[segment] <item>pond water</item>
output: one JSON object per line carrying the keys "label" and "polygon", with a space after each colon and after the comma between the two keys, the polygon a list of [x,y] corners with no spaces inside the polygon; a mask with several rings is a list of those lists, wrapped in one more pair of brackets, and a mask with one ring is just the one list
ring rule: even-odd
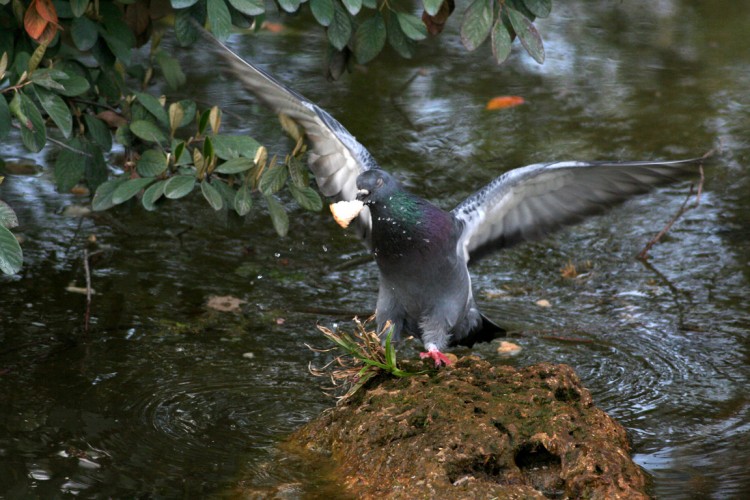
{"label": "pond water", "polygon": [[[547,61],[540,67],[516,47],[509,63],[496,67],[486,46],[469,55],[460,46],[455,29],[420,49],[412,62],[386,56],[332,84],[322,76],[324,40],[304,29],[306,19],[288,19],[287,32],[234,39],[234,48],[334,114],[379,160],[418,193],[448,208],[507,169],[544,160],[683,158],[721,146],[722,152],[707,170],[700,206],[685,213],[645,264],[634,257],[684,203],[690,183],[664,188],[547,239],[486,258],[473,268],[475,292],[486,314],[519,332],[520,355],[500,361],[520,366],[542,361],[572,364],[598,404],[629,430],[636,460],[650,475],[652,493],[663,498],[740,498],[750,493],[750,181],[748,170],[750,115],[750,53],[747,49],[748,1],[639,0],[628,2],[555,2],[552,18],[537,23],[546,43]],[[48,169],[37,175],[9,175],[0,189],[20,218],[26,264],[18,276],[0,278],[0,498],[231,496],[237,483],[257,494],[313,495],[324,487],[316,473],[276,449],[282,437],[333,404],[308,371],[308,363],[322,364],[326,358],[305,346],[326,346],[315,323],[348,325],[352,316],[373,311],[378,275],[373,263],[356,264],[364,249],[325,214],[293,210],[289,237],[278,239],[263,209],[243,219],[212,211],[198,198],[166,204],[153,214],[134,204],[86,218],[69,217],[65,208],[88,201],[55,191]],[[216,76],[216,63],[195,49],[177,51],[190,77],[186,96],[225,107],[225,129],[252,135],[280,153],[288,146],[273,118],[233,82]],[[85,298],[65,288],[84,285],[83,248],[91,252],[92,301],[90,331],[84,332]],[[15,142],[0,145],[1,156],[44,166],[52,164],[53,152],[30,156]],[[204,306],[211,295],[238,297],[246,302],[243,314],[219,314]],[[497,95],[523,95],[527,104],[498,112],[484,112],[485,101]],[[586,273],[572,280],[560,274],[570,261]],[[477,347],[480,356],[497,359],[492,346]]]}

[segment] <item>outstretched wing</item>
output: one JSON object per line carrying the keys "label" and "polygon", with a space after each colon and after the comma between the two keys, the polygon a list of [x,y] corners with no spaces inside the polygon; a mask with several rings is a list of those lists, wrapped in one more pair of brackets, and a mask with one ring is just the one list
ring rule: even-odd
{"label": "outstretched wing", "polygon": [[[311,151],[308,155],[309,165],[322,194],[337,201],[354,199],[357,191],[356,179],[363,171],[379,167],[373,157],[340,123],[324,110],[295,91],[285,86],[263,70],[244,60],[233,51],[202,28],[201,33],[215,45],[217,54],[228,63],[233,73],[243,85],[273,111],[290,117],[302,127],[309,141]],[[363,210],[354,229],[368,245],[371,225],[369,210]]]}
{"label": "outstretched wing", "polygon": [[467,259],[477,259],[490,251],[510,246],[520,242],[541,238],[562,226],[576,222],[588,215],[597,213],[636,194],[644,193],[655,186],[673,181],[692,172],[698,173],[688,167],[699,164],[703,159],[658,162],[586,162],[574,161],[535,164],[512,170],[500,176],[459,204],[452,213],[465,224],[460,241],[466,251]]}

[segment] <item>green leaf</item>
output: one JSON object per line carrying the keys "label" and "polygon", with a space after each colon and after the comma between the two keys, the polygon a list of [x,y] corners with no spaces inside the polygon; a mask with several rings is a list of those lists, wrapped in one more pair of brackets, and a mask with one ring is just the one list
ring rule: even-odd
{"label": "green leaf", "polygon": [[289,173],[293,183],[300,188],[306,187],[309,183],[309,178],[306,165],[305,165],[296,157],[291,157],[288,163],[288,167]]}
{"label": "green leaf", "polygon": [[351,37],[352,31],[352,23],[349,15],[336,1],[334,4],[334,17],[327,29],[327,35],[330,42],[334,47],[340,51],[347,45]]}
{"label": "green leaf", "polygon": [[4,139],[10,131],[11,125],[11,115],[9,107],[4,95],[0,94],[0,140]]}
{"label": "green leaf", "polygon": [[14,274],[21,270],[23,260],[23,256],[21,248],[15,236],[5,226],[0,226],[0,271],[6,274]]}
{"label": "green leaf", "polygon": [[192,9],[187,9],[185,10],[178,10],[175,14],[175,24],[174,28],[176,37],[180,45],[184,47],[193,44],[200,36],[199,29],[193,23],[193,17],[191,14]]}
{"label": "green leaf", "polygon": [[166,142],[167,138],[163,131],[156,125],[150,121],[142,120],[136,120],[130,124],[130,129],[133,134],[146,141],[159,143]]}
{"label": "green leaf", "polygon": [[195,119],[197,107],[194,101],[187,99],[182,100],[177,103],[182,106],[184,115],[182,120],[178,126],[178,128],[183,127],[192,123]]}
{"label": "green leaf", "polygon": [[92,209],[95,211],[101,211],[106,210],[115,205],[112,199],[113,194],[117,187],[128,180],[127,177],[120,177],[105,182],[98,186],[92,201]]}
{"label": "green leaf", "polygon": [[392,13],[387,18],[386,22],[387,28],[387,36],[388,42],[398,54],[407,59],[412,58],[414,54],[415,42],[409,38],[404,34],[400,24],[396,16]]}
{"label": "green leaf", "polygon": [[461,40],[465,47],[471,52],[481,45],[489,34],[493,20],[493,0],[473,0],[465,12],[461,27]]}
{"label": "green leaf", "polygon": [[199,118],[198,123],[198,132],[200,135],[204,135],[209,123],[210,117],[210,109],[209,109],[202,112]]}
{"label": "green leaf", "polygon": [[378,11],[374,16],[364,21],[357,29],[354,40],[354,52],[358,62],[364,64],[370,61],[381,52],[385,44],[386,38],[386,30],[384,20]]}
{"label": "green leaf", "polygon": [[323,201],[313,187],[307,186],[300,188],[293,184],[290,184],[289,188],[292,195],[302,208],[312,211],[321,211],[323,207]]}
{"label": "green leaf", "polygon": [[88,51],[93,47],[97,40],[99,35],[97,25],[87,17],[76,17],[72,22],[70,32],[70,34],[75,45],[80,51]]}
{"label": "green leaf", "polygon": [[277,0],[280,7],[285,11],[289,13],[293,13],[298,10],[303,0]]}
{"label": "green leaf", "polygon": [[217,135],[213,137],[214,154],[220,159],[227,160],[241,156],[249,158],[254,158],[256,152],[260,145],[256,140],[248,136]]}
{"label": "green leaf", "polygon": [[58,92],[64,96],[71,97],[80,96],[90,89],[90,83],[83,77],[73,73],[64,72],[66,78],[63,79],[58,77],[54,79],[63,86],[63,89]]}
{"label": "green leaf", "polygon": [[66,103],[56,94],[35,85],[34,89],[41,105],[57,126],[65,138],[69,138],[72,131],[72,115]]}
{"label": "green leaf", "polygon": [[143,152],[142,156],[138,161],[136,168],[139,175],[143,177],[156,177],[166,171],[167,167],[167,158],[162,151],[151,149]]}
{"label": "green leaf", "polygon": [[207,13],[208,19],[212,33],[221,41],[225,40],[231,34],[231,16],[228,8],[224,0],[207,0]]}
{"label": "green leaf", "polygon": [[20,123],[22,141],[27,149],[32,152],[39,152],[44,146],[46,142],[46,128],[41,114],[31,99],[23,93],[18,92],[11,103],[10,109],[14,112]]}
{"label": "green leaf", "polygon": [[18,226],[18,221],[17,216],[11,207],[6,203],[0,200],[0,226],[10,229]]}
{"label": "green leaf", "polygon": [[89,4],[89,0],[70,0],[70,5],[72,13],[76,18],[80,18],[85,12]]}
{"label": "green leaf", "polygon": [[156,60],[161,69],[165,79],[172,90],[176,90],[177,89],[186,83],[186,77],[181,68],[179,60],[170,56],[164,51],[158,51],[156,55]]}
{"label": "green leaf", "polygon": [[279,201],[272,196],[267,195],[265,198],[269,211],[270,216],[274,227],[279,236],[284,237],[288,233],[289,223],[288,215]]}
{"label": "green leaf", "polygon": [[215,170],[215,172],[226,174],[235,174],[241,172],[247,171],[255,166],[253,160],[248,158],[242,157],[233,158],[226,161],[219,165]]}
{"label": "green leaf", "polygon": [[64,90],[64,86],[54,79],[52,75],[67,77],[64,73],[54,70],[46,68],[42,68],[37,70],[31,74],[30,79],[35,85],[36,88],[40,87],[57,90],[59,91]]}
{"label": "green leaf", "polygon": [[498,64],[499,64],[506,60],[511,51],[512,41],[511,35],[502,19],[499,15],[492,29],[491,38],[493,56]]}
{"label": "green leaf", "polygon": [[523,2],[530,12],[539,18],[545,18],[550,14],[552,6],[552,0],[523,0]]}
{"label": "green leaf", "polygon": [[[69,149],[62,149],[55,162],[54,167],[54,175],[58,191],[63,192],[68,192],[79,182],[84,175],[85,171],[86,156]],[[78,139],[73,139],[69,145],[75,149],[81,149],[82,145]]]}
{"label": "green leaf", "polygon": [[258,187],[263,194],[270,195],[279,191],[284,185],[288,177],[288,170],[285,164],[275,164],[264,170],[263,174],[261,177]]}
{"label": "green leaf", "polygon": [[145,209],[152,212],[156,208],[155,203],[163,196],[165,187],[167,182],[166,180],[159,180],[153,184],[145,190],[141,199],[142,204]]}
{"label": "green leaf", "polygon": [[252,207],[252,195],[250,187],[246,184],[243,184],[238,190],[235,196],[233,204],[235,210],[240,216],[244,216],[249,213]]}
{"label": "green leaf", "polygon": [[515,32],[518,36],[522,44],[528,53],[540,64],[544,63],[545,55],[542,41],[538,32],[530,20],[514,9],[506,8],[505,11]]}
{"label": "green leaf", "polygon": [[89,136],[100,146],[103,151],[109,151],[112,146],[112,139],[110,131],[105,123],[94,116],[93,115],[85,114],[84,119]]}
{"label": "green leaf", "polygon": [[176,9],[182,9],[190,7],[198,2],[198,0],[170,0],[171,5]]}
{"label": "green leaf", "polygon": [[[347,11],[353,16],[357,14],[361,9],[363,5],[363,0],[342,0],[343,5],[345,6]],[[375,8],[374,7],[369,8]]]}
{"label": "green leaf", "polygon": [[427,28],[421,19],[411,14],[397,12],[396,15],[400,26],[404,34],[409,38],[416,41],[422,40],[427,37]]}
{"label": "green leaf", "polygon": [[84,177],[88,185],[92,191],[97,189],[99,185],[106,181],[109,175],[102,151],[97,145],[90,143],[84,143],[84,151],[89,155],[85,157],[85,168]]}
{"label": "green leaf", "polygon": [[164,189],[164,195],[170,199],[177,199],[186,196],[193,190],[195,183],[195,177],[191,175],[176,175],[168,180]]}
{"label": "green leaf", "polygon": [[154,178],[137,178],[133,179],[129,179],[117,186],[112,195],[112,201],[115,205],[120,204],[128,200],[134,196],[149,185],[154,182]]}
{"label": "green leaf", "polygon": [[213,187],[220,193],[224,202],[225,206],[229,207],[233,207],[236,191],[220,178],[216,177],[212,177],[210,182]]}
{"label": "green leaf", "polygon": [[135,95],[140,103],[157,119],[160,125],[167,126],[169,123],[168,115],[161,103],[157,98],[149,94],[136,92]]}
{"label": "green leaf", "polygon": [[437,14],[444,0],[422,0],[423,6],[425,11],[428,15],[433,16]]}
{"label": "green leaf", "polygon": [[257,16],[265,12],[265,4],[263,0],[229,0],[229,3],[236,9],[240,12],[249,16]]}
{"label": "green leaf", "polygon": [[329,26],[333,19],[334,13],[334,9],[333,0],[310,0],[310,8],[316,20],[323,26]]}
{"label": "green leaf", "polygon": [[222,196],[218,190],[205,179],[200,183],[202,193],[204,197],[208,202],[211,207],[216,211],[223,209],[223,200]]}

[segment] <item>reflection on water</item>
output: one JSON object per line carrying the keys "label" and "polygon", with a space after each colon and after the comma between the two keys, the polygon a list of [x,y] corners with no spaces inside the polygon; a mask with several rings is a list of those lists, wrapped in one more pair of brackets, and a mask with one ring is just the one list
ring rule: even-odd
{"label": "reflection on water", "polygon": [[[750,62],[744,44],[748,6],[735,3],[668,1],[556,5],[555,17],[541,24],[549,61],[542,67],[516,54],[507,66],[495,68],[487,51],[466,55],[454,34],[421,49],[415,61],[379,61],[333,85],[321,78],[321,48],[318,37],[267,35],[236,41],[236,48],[328,109],[414,190],[448,208],[505,169],[543,160],[697,156],[719,141],[726,151],[709,169],[700,208],[688,212],[644,264],[632,258],[681,206],[688,186],[670,187],[548,239],[484,260],[473,270],[476,293],[488,315],[521,331],[522,352],[507,363],[564,362],[574,366],[600,405],[630,430],[636,461],[653,476],[653,492],[662,497],[739,497],[750,490],[750,339],[750,266],[748,152]],[[331,404],[307,372],[307,363],[317,357],[304,344],[321,345],[314,322],[343,321],[351,311],[371,311],[376,295],[376,270],[372,264],[340,268],[362,250],[324,214],[294,213],[289,238],[279,240],[262,212],[243,219],[211,212],[200,201],[168,204],[155,214],[132,206],[81,220],[62,216],[62,208],[81,201],[55,192],[47,175],[37,177],[10,176],[0,189],[20,215],[26,260],[21,276],[0,278],[0,494],[8,498],[51,497],[64,492],[100,497],[149,495],[197,497],[228,489],[239,478],[252,489],[301,495],[318,487],[315,472],[289,463],[274,446],[281,437]],[[233,82],[213,78],[213,68],[195,51],[184,54],[185,66],[197,74],[188,96],[223,102],[227,128],[249,133],[280,150],[281,138],[270,114],[254,105]],[[82,282],[81,251],[91,233],[98,237],[93,266],[94,300],[91,333],[82,333],[84,297],[64,291],[69,282]],[[203,307],[208,295],[232,295],[248,301],[243,315],[215,316]],[[487,98],[504,94],[524,96],[527,105],[494,114],[482,111]],[[577,279],[562,278],[560,271],[569,261],[588,271]],[[490,345],[476,348],[482,356],[495,357]],[[342,310],[337,318],[309,311]],[[5,143],[1,154],[21,154]],[[539,299],[549,300],[551,308],[536,306]]]}

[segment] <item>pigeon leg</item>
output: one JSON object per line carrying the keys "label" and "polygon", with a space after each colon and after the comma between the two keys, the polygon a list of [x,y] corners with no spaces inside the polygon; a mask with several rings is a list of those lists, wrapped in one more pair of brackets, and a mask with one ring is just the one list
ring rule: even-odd
{"label": "pigeon leg", "polygon": [[429,346],[427,352],[420,352],[420,359],[430,359],[434,360],[436,367],[440,367],[442,363],[442,365],[447,366],[453,362],[436,348],[438,347]]}

